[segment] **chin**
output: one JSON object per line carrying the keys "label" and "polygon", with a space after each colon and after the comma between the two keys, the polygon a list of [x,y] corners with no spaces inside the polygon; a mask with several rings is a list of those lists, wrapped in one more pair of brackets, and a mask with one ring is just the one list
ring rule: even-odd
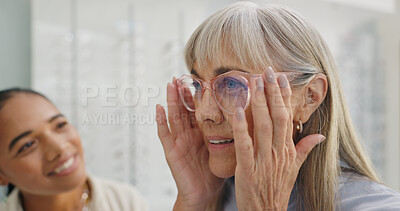
{"label": "chin", "polygon": [[236,167],[236,159],[228,159],[230,160],[224,159],[219,159],[211,157],[210,156],[209,163],[210,171],[216,176],[220,178],[228,178],[234,176]]}
{"label": "chin", "polygon": [[87,180],[87,174],[86,170],[84,166],[81,166],[79,170],[75,176],[74,177],[73,182],[77,184],[78,186],[82,186]]}
{"label": "chin", "polygon": [[83,164],[84,163],[80,163],[75,172],[71,173],[71,174],[66,176],[63,178],[56,179],[58,184],[56,185],[60,188],[59,190],[63,192],[65,191],[69,191],[82,187],[87,180],[87,175],[85,167]]}

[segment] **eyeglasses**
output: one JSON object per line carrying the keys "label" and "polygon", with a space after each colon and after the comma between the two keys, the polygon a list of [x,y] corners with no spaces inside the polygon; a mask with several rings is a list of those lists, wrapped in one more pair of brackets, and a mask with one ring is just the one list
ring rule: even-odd
{"label": "eyeglasses", "polygon": [[[229,114],[233,114],[236,109],[240,107],[246,109],[250,101],[250,95],[249,82],[251,78],[258,77],[263,74],[253,74],[237,71],[230,71],[214,78],[209,81],[204,81],[191,75],[182,75],[177,81],[177,85],[180,97],[187,110],[194,112],[200,105],[206,89],[208,89],[212,92],[214,99],[219,107],[221,109]],[[293,75],[298,75],[298,72],[281,72],[287,76],[289,81],[294,80]]]}
{"label": "eyeglasses", "polygon": [[240,107],[245,108],[248,106],[250,97],[249,83],[249,79],[258,75],[240,72],[241,71],[231,71],[226,73],[225,73],[218,76],[209,81],[204,81],[200,79],[196,78],[191,75],[184,75],[177,80],[178,89],[180,97],[183,103],[188,110],[193,112],[200,106],[203,95],[208,88],[213,94],[215,100],[220,108],[229,114],[233,114],[236,108]]}

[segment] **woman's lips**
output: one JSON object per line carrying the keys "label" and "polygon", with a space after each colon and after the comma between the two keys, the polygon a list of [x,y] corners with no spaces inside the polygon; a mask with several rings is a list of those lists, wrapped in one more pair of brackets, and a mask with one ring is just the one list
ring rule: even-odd
{"label": "woman's lips", "polygon": [[72,172],[76,169],[77,165],[77,156],[75,155],[76,156],[71,156],[71,157],[64,161],[59,165],[51,172],[47,175],[50,176],[63,176],[68,174]]}
{"label": "woman's lips", "polygon": [[233,139],[223,139],[221,140],[209,140],[210,144],[224,144],[231,143],[235,140]]}
{"label": "woman's lips", "polygon": [[206,136],[206,140],[207,139],[209,143],[208,145],[208,149],[211,151],[216,151],[221,150],[223,149],[234,145],[234,139],[232,138],[217,136]]}

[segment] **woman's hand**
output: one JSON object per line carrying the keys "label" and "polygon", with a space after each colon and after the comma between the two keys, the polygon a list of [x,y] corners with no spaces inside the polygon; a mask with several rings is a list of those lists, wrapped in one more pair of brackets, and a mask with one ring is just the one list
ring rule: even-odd
{"label": "woman's hand", "polygon": [[251,81],[251,104],[254,127],[253,141],[249,134],[248,127],[243,109],[239,109],[234,113],[233,127],[237,164],[235,174],[235,183],[237,204],[240,211],[275,210],[287,210],[290,195],[301,166],[312,149],[319,143],[325,139],[324,136],[316,134],[305,137],[295,146],[292,139],[293,127],[293,118],[290,99],[291,97],[291,90],[286,76],[282,74],[278,76],[278,83],[271,68],[266,71],[266,84],[262,77],[256,78]]}
{"label": "woman's hand", "polygon": [[194,118],[194,113],[188,112],[180,100],[176,84],[175,78],[172,84],[168,84],[167,89],[168,115],[169,128],[167,122],[166,114],[162,106],[157,105],[157,117],[158,135],[162,143],[167,161],[170,168],[178,189],[178,196],[173,210],[205,210],[208,204],[212,199],[217,191],[222,188],[223,180],[213,175],[210,170],[208,162],[209,156],[208,151],[204,143],[202,134]]}

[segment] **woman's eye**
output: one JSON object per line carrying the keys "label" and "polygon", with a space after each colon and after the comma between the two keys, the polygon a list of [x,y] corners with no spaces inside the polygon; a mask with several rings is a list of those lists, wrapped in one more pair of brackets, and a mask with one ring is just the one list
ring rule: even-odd
{"label": "woman's eye", "polygon": [[199,82],[195,81],[193,81],[193,85],[196,91],[201,90],[201,86]]}
{"label": "woman's eye", "polygon": [[221,88],[232,89],[241,88],[243,85],[240,81],[234,78],[229,78],[231,77],[227,78],[223,79],[223,80],[220,86]]}
{"label": "woman's eye", "polygon": [[235,88],[236,86],[236,82],[234,81],[228,81],[227,83],[227,87],[230,88]]}
{"label": "woman's eye", "polygon": [[35,142],[33,141],[29,141],[27,142],[18,150],[17,154],[19,154],[23,152],[33,146]]}
{"label": "woman's eye", "polygon": [[61,129],[62,128],[66,125],[67,125],[67,122],[61,122],[63,123],[58,123],[57,125],[57,129]]}

